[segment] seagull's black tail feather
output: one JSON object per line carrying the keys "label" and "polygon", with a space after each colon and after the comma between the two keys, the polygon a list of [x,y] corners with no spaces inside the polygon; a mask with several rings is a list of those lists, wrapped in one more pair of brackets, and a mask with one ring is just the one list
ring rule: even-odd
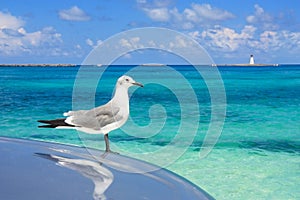
{"label": "seagull's black tail feather", "polygon": [[41,128],[55,128],[59,126],[71,127],[75,127],[74,126],[69,124],[64,121],[67,119],[63,118],[62,119],[48,120],[38,120],[38,122],[43,123],[48,125],[43,125],[37,127]]}

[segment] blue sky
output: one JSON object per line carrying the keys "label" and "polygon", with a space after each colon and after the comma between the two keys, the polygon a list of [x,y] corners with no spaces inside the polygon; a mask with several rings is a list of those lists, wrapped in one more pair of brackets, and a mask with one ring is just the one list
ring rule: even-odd
{"label": "blue sky", "polygon": [[[115,34],[135,28],[149,27],[163,27],[171,29],[187,34],[204,47],[216,63],[247,63],[250,54],[254,54],[257,63],[300,63],[300,0],[294,0],[248,0],[243,1],[237,0],[224,1],[168,0],[90,0],[83,1],[75,0],[55,0],[49,1],[29,0],[0,1],[0,63],[73,63],[80,64],[93,48]],[[153,63],[168,62],[168,58],[156,57],[150,53],[134,55],[147,57]],[[124,56],[123,61],[130,64],[134,56]]]}

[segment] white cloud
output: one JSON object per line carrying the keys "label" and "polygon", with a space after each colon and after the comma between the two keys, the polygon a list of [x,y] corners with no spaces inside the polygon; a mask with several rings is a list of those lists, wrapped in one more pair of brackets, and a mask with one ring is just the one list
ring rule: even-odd
{"label": "white cloud", "polygon": [[[266,14],[265,15],[264,9],[257,4],[254,5],[255,11],[254,15],[251,15],[246,18],[247,22],[250,23],[255,23],[260,20],[264,21],[265,20],[264,18],[270,19],[270,16]],[[263,19],[260,18],[262,17]]]}
{"label": "white cloud", "polygon": [[179,35],[178,35],[173,38],[168,38],[167,40],[163,40],[159,42],[156,42],[152,40],[141,40],[141,38],[140,37],[122,38],[119,40],[117,45],[115,45],[115,48],[119,49],[120,47],[130,51],[135,50],[133,51],[141,53],[144,51],[140,49],[149,49],[147,48],[153,49],[157,49],[157,50],[161,49],[165,50],[170,51],[185,49],[186,49],[194,45],[193,41],[190,40],[183,36]]}
{"label": "white cloud", "polygon": [[131,45],[128,40],[123,38],[123,40],[122,38],[119,42],[122,47],[131,48]]}
{"label": "white cloud", "polygon": [[[238,50],[240,47],[246,45],[247,42],[253,38],[255,30],[256,30],[255,27],[249,26],[245,26],[243,30],[239,33],[232,29],[226,27],[222,27],[218,26],[213,29],[204,30],[201,34],[201,39],[205,41],[206,46],[208,46],[213,49],[225,52],[230,52]],[[196,35],[199,37],[199,34]]]}
{"label": "white cloud", "polygon": [[132,57],[132,55],[128,53],[126,55],[125,53],[122,57],[126,59],[131,59]]}
{"label": "white cloud", "polygon": [[71,8],[59,11],[59,14],[58,12],[60,19],[61,19],[69,21],[86,21],[90,20],[90,17],[82,10],[76,6],[71,7]]}
{"label": "white cloud", "polygon": [[169,21],[170,17],[170,16],[169,12],[167,8],[158,8],[150,9],[147,8],[143,9],[144,11],[148,16],[150,18],[155,21],[165,22]]}
{"label": "white cloud", "polygon": [[87,39],[86,40],[86,44],[90,46],[94,46],[94,42],[89,38]]}
{"label": "white cloud", "polygon": [[53,27],[47,27],[37,31],[33,32],[27,32],[24,26],[25,22],[21,19],[8,13],[0,12],[0,54],[8,56],[21,55],[25,53],[28,54],[42,55],[46,53],[50,55],[55,55],[60,52],[55,48],[57,45],[62,43],[61,34],[57,33]]}
{"label": "white cloud", "polygon": [[185,39],[187,38],[177,35],[179,36],[177,36],[173,39],[175,40],[169,43],[169,47],[167,47],[171,50],[177,48],[186,48],[191,46],[193,45],[189,43],[192,41]]}
{"label": "white cloud", "polygon": [[255,44],[256,47],[259,48],[263,50],[273,49],[274,50],[278,50],[283,44],[280,39],[282,39],[278,33],[274,31],[264,31],[264,32],[260,34],[260,38],[259,41],[256,41]]}
{"label": "white cloud", "polygon": [[211,6],[210,4],[194,4],[196,3],[192,4],[192,11],[195,12],[196,18],[194,19],[196,23],[197,22],[205,20],[220,21],[226,20],[229,19],[234,18],[234,15],[227,11],[220,9],[212,7]]}
{"label": "white cloud", "polygon": [[266,52],[273,51],[278,51],[283,49],[286,51],[292,52],[296,52],[300,53],[300,32],[293,32],[285,30],[281,31],[265,31],[261,33],[258,40],[253,43],[252,47],[259,49]]}
{"label": "white cloud", "polygon": [[240,56],[245,56],[245,54],[249,53],[269,55],[269,56],[276,55],[280,57],[283,55],[294,55],[298,55],[300,52],[300,32],[294,32],[285,30],[275,31],[264,31],[260,32],[257,28],[251,25],[246,25],[241,31],[237,31],[233,29],[226,27],[217,26],[213,28],[208,29],[201,32],[197,31],[190,32],[189,35],[199,42],[202,45],[211,52],[217,57],[228,58],[236,58]]}
{"label": "white cloud", "polygon": [[173,0],[136,0],[136,4],[137,3],[139,7],[144,8],[158,8],[167,7],[171,4]]}
{"label": "white cloud", "polygon": [[250,24],[257,26],[265,30],[275,30],[279,28],[278,24],[276,22],[275,17],[272,16],[264,11],[264,9],[257,4],[255,4],[254,7],[255,11],[254,14],[247,16],[246,21]]}
{"label": "white cloud", "polygon": [[165,7],[160,6],[159,8],[155,3],[150,4],[146,2],[147,3],[140,4],[141,9],[146,13],[148,17],[154,21],[163,22],[169,22],[172,26],[183,29],[191,29],[196,27],[203,26],[209,24],[234,18],[233,14],[227,11],[217,8],[213,7],[208,4],[199,4],[193,3],[190,8],[185,8],[181,13],[176,7],[169,9],[167,3]]}
{"label": "white cloud", "polygon": [[76,47],[74,48],[78,49],[82,49],[81,45],[78,44],[74,46]]}
{"label": "white cloud", "polygon": [[[137,0],[138,6],[150,19],[156,22],[163,22],[165,26],[188,32],[189,30],[189,35],[195,39],[209,51],[213,52],[213,54],[223,58],[244,55],[250,53],[267,55],[270,54],[280,57],[284,55],[288,57],[298,56],[300,52],[300,33],[293,20],[290,15],[282,13],[277,16],[269,13],[259,5],[255,3],[253,12],[246,17],[244,23],[246,24],[240,29],[240,25],[236,27],[227,27],[220,25],[223,21],[233,19],[235,16],[228,11],[208,4],[193,3],[189,6],[184,8],[172,6],[170,2],[163,4],[158,4],[156,0]],[[175,48],[186,45],[182,41],[178,40],[177,42],[171,42],[169,45],[170,48]],[[127,40],[129,46],[132,45]],[[160,46],[155,44],[158,48]],[[289,16],[289,18],[284,17]]]}
{"label": "white cloud", "polygon": [[200,37],[200,32],[198,31],[195,31],[188,33],[189,36],[196,40],[196,39]]}
{"label": "white cloud", "polygon": [[188,8],[184,10],[183,15],[187,21],[191,21],[194,22],[198,21],[196,12],[194,10],[190,9],[188,9]]}
{"label": "white cloud", "polygon": [[134,37],[129,40],[134,44],[136,44],[140,41],[140,37]]}
{"label": "white cloud", "polygon": [[102,40],[98,40],[95,42],[89,38],[87,39],[86,40],[86,44],[91,47],[94,48],[95,48],[103,43],[103,41]]}
{"label": "white cloud", "polygon": [[5,28],[13,29],[17,29],[24,25],[26,23],[21,19],[11,15],[10,13],[4,13],[0,11],[0,29],[7,29]]}
{"label": "white cloud", "polygon": [[96,45],[98,46],[102,44],[104,42],[101,40],[97,40]]}
{"label": "white cloud", "polygon": [[144,48],[144,46],[140,41],[140,37],[135,37],[128,39],[123,39],[125,38],[120,39],[119,43],[121,46],[121,47],[129,49],[135,49]]}
{"label": "white cloud", "polygon": [[148,2],[145,0],[137,0],[135,1],[139,4],[144,4]]}

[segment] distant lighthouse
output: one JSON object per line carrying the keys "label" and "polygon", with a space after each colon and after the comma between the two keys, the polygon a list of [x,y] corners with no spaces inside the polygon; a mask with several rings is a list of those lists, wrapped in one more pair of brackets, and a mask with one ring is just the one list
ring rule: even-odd
{"label": "distant lighthouse", "polygon": [[252,55],[250,55],[250,60],[249,64],[254,64],[254,56]]}

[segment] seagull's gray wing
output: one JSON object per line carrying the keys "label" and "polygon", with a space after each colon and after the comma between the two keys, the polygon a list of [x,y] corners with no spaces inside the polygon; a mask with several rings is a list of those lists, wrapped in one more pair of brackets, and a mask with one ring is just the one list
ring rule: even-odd
{"label": "seagull's gray wing", "polygon": [[90,110],[71,111],[65,114],[66,115],[70,117],[71,117],[70,121],[73,125],[81,127],[90,128],[95,130],[99,130],[107,125],[120,120],[122,119],[122,116],[118,114],[121,108],[112,106],[111,103],[108,103],[104,105]]}
{"label": "seagull's gray wing", "polygon": [[97,107],[92,110],[96,115],[96,119],[100,126],[103,127],[116,121],[118,121],[122,119],[123,118],[121,114],[120,116],[119,110],[120,112],[120,107],[113,106],[110,102],[108,104],[98,107]]}

